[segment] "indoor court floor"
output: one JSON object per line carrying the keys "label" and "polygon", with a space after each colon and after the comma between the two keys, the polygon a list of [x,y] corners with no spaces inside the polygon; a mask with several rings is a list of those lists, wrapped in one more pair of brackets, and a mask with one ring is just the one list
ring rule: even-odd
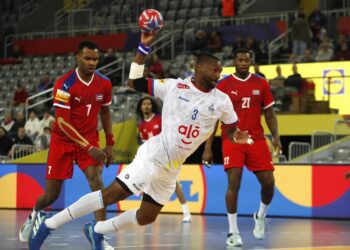
{"label": "indoor court floor", "polygon": [[[256,249],[307,250],[311,249],[324,250],[341,250],[350,249],[350,220],[316,220],[292,218],[270,218],[266,239],[262,240],[255,239],[252,232],[254,224],[252,217],[239,217],[238,221],[244,245],[242,248],[233,248],[226,247],[227,222],[225,216],[209,216],[193,215],[191,223],[182,223],[182,214],[161,214],[155,223],[141,228],[131,229],[108,235],[109,242],[115,249],[182,250],[197,250],[206,249],[210,250],[233,249]],[[91,249],[81,230],[83,224],[94,218],[90,215],[79,219],[65,225],[51,234],[42,247],[43,250],[78,250]],[[30,210],[0,210],[0,249],[27,249],[27,245],[18,241],[18,230],[29,214]],[[108,218],[113,217],[116,213],[109,213]]]}

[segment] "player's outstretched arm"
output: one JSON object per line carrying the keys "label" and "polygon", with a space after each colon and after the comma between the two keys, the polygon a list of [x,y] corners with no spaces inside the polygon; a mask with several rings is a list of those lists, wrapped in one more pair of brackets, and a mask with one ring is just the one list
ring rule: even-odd
{"label": "player's outstretched arm", "polygon": [[107,158],[106,161],[106,167],[108,167],[112,161],[113,157],[113,147],[115,143],[115,140],[113,135],[112,126],[112,120],[110,111],[109,106],[102,106],[101,109],[100,113],[101,123],[105,134],[106,140],[106,146],[104,150],[103,150],[105,153]]}
{"label": "player's outstretched arm", "polygon": [[273,138],[273,142],[274,152],[275,155],[279,155],[282,154],[282,147],[278,131],[278,126],[276,114],[272,106],[265,110],[265,120],[268,127],[270,131]]}
{"label": "player's outstretched arm", "polygon": [[144,71],[145,62],[145,58],[148,54],[150,51],[150,47],[156,36],[155,34],[146,34],[142,32],[141,36],[140,45],[139,44],[138,50],[131,64],[128,82],[129,87],[130,87],[135,90],[141,92],[148,93],[148,84],[147,80],[143,77]]}

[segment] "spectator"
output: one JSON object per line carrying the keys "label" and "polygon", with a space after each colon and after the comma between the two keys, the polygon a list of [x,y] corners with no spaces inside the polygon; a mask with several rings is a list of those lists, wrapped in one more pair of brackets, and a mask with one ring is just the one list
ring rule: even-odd
{"label": "spectator", "polygon": [[40,126],[39,133],[42,133],[45,127],[50,127],[50,123],[53,121],[55,121],[55,118],[47,111],[45,111],[43,117],[41,121],[40,119]]}
{"label": "spectator", "polygon": [[41,92],[49,89],[53,87],[53,82],[50,78],[50,75],[49,74],[45,74],[43,77],[42,81],[40,82],[38,87],[37,90],[39,92]]}
{"label": "spectator", "polygon": [[303,80],[300,74],[298,73],[296,64],[293,64],[292,68],[293,74],[287,77],[286,81],[285,81],[284,85],[288,90],[289,93],[293,92],[297,92],[300,93],[302,89]]}
{"label": "spectator", "polygon": [[322,37],[325,31],[325,29],[327,21],[326,17],[321,11],[319,6],[317,6],[310,15],[309,14],[308,21],[309,25],[312,32],[312,41],[318,44],[322,41]]}
{"label": "spectator", "polygon": [[202,52],[206,51],[207,47],[207,35],[205,31],[201,29],[200,29],[196,31],[194,39],[191,46],[192,52]]}
{"label": "spectator", "polygon": [[151,54],[150,62],[149,66],[149,70],[154,76],[154,78],[160,79],[158,78],[163,78],[163,66],[157,55],[158,54]]}
{"label": "spectator", "polygon": [[319,62],[330,61],[332,59],[333,55],[333,51],[330,47],[328,42],[323,42],[320,49],[319,50],[316,57],[316,61]]}
{"label": "spectator", "polygon": [[260,68],[259,64],[255,64],[254,66],[254,70],[255,74],[262,77],[262,78],[266,78],[264,74],[261,72],[260,73]]}
{"label": "spectator", "polygon": [[38,135],[35,141],[35,145],[37,150],[41,150],[48,149],[50,144],[51,136],[51,128],[49,127],[45,127],[43,131],[44,132],[39,135]]}
{"label": "spectator", "polygon": [[348,50],[348,46],[346,42],[343,42],[342,47],[341,45],[341,50],[338,52],[336,54],[333,59],[333,60],[338,61],[346,61],[350,60],[350,51]]}
{"label": "spectator", "polygon": [[26,134],[33,140],[35,140],[35,139],[39,133],[40,129],[40,122],[38,118],[36,117],[36,113],[33,111],[31,111],[29,115],[29,118],[25,125]]}
{"label": "spectator", "polygon": [[276,69],[277,76],[270,81],[270,85],[273,96],[276,103],[275,108],[279,111],[283,110],[283,101],[285,97],[286,93],[285,94],[284,83],[286,78],[282,75],[282,73],[280,65],[278,65],[277,64]]}
{"label": "spectator", "polygon": [[[113,65],[107,67],[102,70],[101,69],[101,73],[106,74],[108,74],[108,76],[112,82],[113,85],[117,85],[120,84],[121,80],[121,76],[115,72],[113,71],[117,69],[117,64],[113,64]],[[103,67],[112,63],[113,62],[115,62],[118,58],[115,56],[114,51],[112,48],[108,48],[107,51],[106,56],[102,59],[101,60],[100,67]]]}
{"label": "spectator", "polygon": [[235,16],[238,15],[239,11],[239,0],[220,0],[218,6],[218,15],[223,17],[230,18]]}
{"label": "spectator", "polygon": [[24,127],[26,122],[25,117],[22,111],[18,111],[16,114],[15,124],[13,126],[12,131],[18,131],[19,126],[20,127]]}
{"label": "spectator", "polygon": [[291,31],[292,40],[293,44],[293,54],[295,54],[299,59],[304,53],[304,52],[310,44],[310,31],[308,23],[305,18],[305,16],[304,12],[300,11],[297,16],[297,17],[292,24]]}
{"label": "spectator", "polygon": [[244,48],[245,47],[245,43],[241,36],[239,35],[237,35],[235,39],[235,41],[232,46],[232,56],[235,52],[236,51],[241,48]]}
{"label": "spectator", "polygon": [[350,44],[348,42],[345,36],[346,35],[340,34],[339,35],[334,47],[334,52],[335,54],[339,52],[341,49],[343,43],[345,42],[347,44],[348,48]]}
{"label": "spectator", "polygon": [[25,105],[26,101],[28,97],[28,93],[25,87],[20,84],[17,84],[17,87],[14,95],[13,102],[12,101],[13,106],[17,107],[18,106]]}
{"label": "spectator", "polygon": [[8,132],[11,132],[13,127],[15,123],[15,122],[12,118],[12,116],[10,112],[6,112],[4,118],[4,119],[1,124],[1,127],[6,128],[4,129]]}
{"label": "spectator", "polygon": [[294,54],[293,53],[289,54],[289,55],[287,63],[292,63],[293,64],[299,62],[299,60],[297,56]]}
{"label": "spectator", "polygon": [[15,150],[14,145],[33,145],[33,143],[31,139],[26,135],[25,129],[24,127],[20,127],[17,132],[17,134],[14,140],[13,146],[12,147],[9,153],[9,157],[12,155],[19,155],[23,156],[27,154],[29,153],[25,150],[23,152],[23,149],[16,149]]}
{"label": "spectator", "polygon": [[305,50],[303,57],[301,60],[301,62],[305,63],[314,62],[316,61],[314,59],[312,53],[310,50]]}
{"label": "spectator", "polygon": [[246,44],[246,49],[253,52],[254,54],[255,61],[256,63],[260,63],[261,57],[262,55],[260,47],[259,42],[255,40],[255,38],[251,36],[250,35],[247,39]]}
{"label": "spectator", "polygon": [[211,34],[208,46],[208,51],[211,53],[221,52],[222,50],[222,46],[221,37],[219,33],[219,32],[214,30]]}
{"label": "spectator", "polygon": [[4,127],[0,127],[0,155],[3,156],[7,156],[11,148],[13,143],[8,133]]}
{"label": "spectator", "polygon": [[184,73],[184,78],[191,77],[191,79],[194,75],[195,68],[195,64],[197,60],[197,56],[198,55],[192,54],[190,62],[186,64],[186,69]]}

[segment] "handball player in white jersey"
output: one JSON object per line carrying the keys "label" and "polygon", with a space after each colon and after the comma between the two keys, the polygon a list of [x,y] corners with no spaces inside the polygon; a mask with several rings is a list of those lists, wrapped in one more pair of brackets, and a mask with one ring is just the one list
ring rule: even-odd
{"label": "handball player in white jersey", "polygon": [[191,79],[166,79],[160,80],[143,78],[143,74],[146,55],[150,52],[150,44],[155,40],[155,35],[142,33],[138,51],[131,65],[129,77],[129,86],[138,91],[148,93],[162,99],[163,103],[162,130],[160,134],[150,139],[141,145],[132,163],[118,175],[116,179],[105,189],[84,195],[76,202],[52,217],[43,213],[38,215],[29,240],[29,249],[39,249],[51,231],[70,221],[125,199],[133,194],[138,195],[144,193],[139,209],[129,210],[109,220],[87,223],[82,230],[94,249],[102,249],[103,235],[131,227],[146,225],[154,222],[164,205],[170,198],[175,189],[176,182],[182,163],[211,135],[218,120],[227,125],[226,132],[235,143],[248,143],[250,139],[248,134],[236,128],[237,117],[230,99],[226,94],[215,88],[222,69],[219,59],[209,54],[199,55],[195,68],[195,77]]}

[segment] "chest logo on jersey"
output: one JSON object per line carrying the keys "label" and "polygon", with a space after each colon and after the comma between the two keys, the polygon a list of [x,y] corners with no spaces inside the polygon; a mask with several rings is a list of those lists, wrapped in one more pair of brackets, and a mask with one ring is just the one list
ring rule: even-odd
{"label": "chest logo on jersey", "polygon": [[193,143],[192,142],[191,139],[194,138],[198,137],[200,133],[200,127],[196,125],[191,125],[187,126],[183,125],[181,125],[178,127],[178,131],[180,134],[185,136],[185,138],[181,139],[181,142],[188,145]]}
{"label": "chest logo on jersey", "polygon": [[213,102],[211,105],[211,106],[208,107],[208,111],[214,112],[215,111],[215,107]]}
{"label": "chest logo on jersey", "polygon": [[179,99],[186,102],[189,102],[189,99],[187,99],[181,96],[179,96]]}
{"label": "chest logo on jersey", "polygon": [[159,125],[154,125],[154,129],[158,129],[159,127]]}
{"label": "chest logo on jersey", "polygon": [[189,86],[185,84],[181,83],[178,83],[177,86],[177,88],[182,89],[189,89]]}
{"label": "chest logo on jersey", "polygon": [[238,91],[231,91],[232,94],[237,96],[238,95]]}
{"label": "chest logo on jersey", "polygon": [[103,99],[103,94],[96,94],[96,101],[102,101]]}
{"label": "chest logo on jersey", "polygon": [[252,94],[255,95],[260,95],[260,90],[252,90]]}

